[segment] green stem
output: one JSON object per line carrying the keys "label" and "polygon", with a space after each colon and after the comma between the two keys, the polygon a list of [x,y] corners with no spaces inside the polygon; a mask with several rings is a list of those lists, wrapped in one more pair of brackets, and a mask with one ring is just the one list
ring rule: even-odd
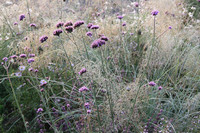
{"label": "green stem", "polygon": [[11,82],[8,70],[8,66],[6,69],[8,78],[12,91],[15,101],[17,105],[17,107],[19,111],[20,115],[21,113],[22,120],[23,120],[26,131],[28,133],[28,129],[27,128],[25,119],[20,107],[16,96],[15,91],[13,87],[12,82]]}

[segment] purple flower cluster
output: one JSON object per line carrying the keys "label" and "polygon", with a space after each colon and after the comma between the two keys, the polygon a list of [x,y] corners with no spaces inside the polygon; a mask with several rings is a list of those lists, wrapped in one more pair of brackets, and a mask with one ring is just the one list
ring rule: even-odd
{"label": "purple flower cluster", "polygon": [[154,10],[154,12],[153,10],[151,14],[154,16],[155,16],[160,12],[156,10]]}
{"label": "purple flower cluster", "polygon": [[14,25],[18,25],[18,23],[16,22],[14,22]]}
{"label": "purple flower cluster", "polygon": [[90,90],[86,87],[84,86],[80,88],[79,91],[80,92],[88,91]]}
{"label": "purple flower cluster", "polygon": [[6,57],[5,56],[2,60],[6,62],[8,61],[8,58]]}
{"label": "purple flower cluster", "polygon": [[122,26],[126,26],[126,23],[124,22],[123,21]]}
{"label": "purple flower cluster", "polygon": [[25,17],[24,13],[23,15],[22,13],[19,18],[20,22],[21,20],[22,22]]}
{"label": "purple flower cluster", "polygon": [[37,113],[43,112],[43,108],[38,108]]}
{"label": "purple flower cluster", "polygon": [[134,7],[139,7],[139,3],[137,2],[136,1],[134,5],[136,6]]}
{"label": "purple flower cluster", "polygon": [[117,16],[117,18],[121,20],[122,18],[123,20],[123,16]]}
{"label": "purple flower cluster", "polygon": [[82,74],[87,72],[86,68],[82,68],[79,72],[79,75],[83,75]]}
{"label": "purple flower cluster", "polygon": [[40,41],[41,43],[45,42],[48,38],[45,34],[44,36],[40,37]]}
{"label": "purple flower cluster", "polygon": [[68,26],[64,29],[69,33],[73,32],[73,26]]}
{"label": "purple flower cluster", "polygon": [[68,23],[67,21],[64,25],[64,27],[71,26],[73,26],[73,24],[70,20]]}
{"label": "purple flower cluster", "polygon": [[10,56],[10,58],[14,59],[18,57],[17,55],[14,55]]}
{"label": "purple flower cluster", "polygon": [[101,46],[105,44],[105,41],[100,39],[98,39],[92,42],[94,43],[91,44],[91,48],[96,48]]}
{"label": "purple flower cluster", "polygon": [[89,28],[92,29],[99,29],[99,26],[97,25],[93,25]]}
{"label": "purple flower cluster", "polygon": [[28,26],[36,28],[36,24],[34,23],[32,23]]}
{"label": "purple flower cluster", "polygon": [[78,21],[74,23],[74,29],[79,27],[84,24],[84,21]]}
{"label": "purple flower cluster", "polygon": [[149,86],[155,86],[157,84],[153,81],[151,81],[150,83],[149,81]]}
{"label": "purple flower cluster", "polygon": [[92,23],[88,23],[87,28],[91,29],[90,28],[94,25]]}
{"label": "purple flower cluster", "polygon": [[35,57],[35,54],[29,54],[29,57]]}
{"label": "purple flower cluster", "polygon": [[57,28],[61,27],[65,24],[62,22],[58,22],[56,25]]}
{"label": "purple flower cluster", "polygon": [[27,57],[27,55],[26,54],[22,54],[18,57],[23,58]]}
{"label": "purple flower cluster", "polygon": [[56,29],[55,31],[54,29],[53,35],[55,36],[59,36],[63,31],[60,29]]}
{"label": "purple flower cluster", "polygon": [[87,32],[86,35],[90,37],[92,36],[92,32]]}
{"label": "purple flower cluster", "polygon": [[110,40],[106,37],[107,36],[102,35],[100,39],[106,41]]}
{"label": "purple flower cluster", "polygon": [[31,63],[35,61],[33,58],[29,58],[31,59],[28,59],[28,63]]}

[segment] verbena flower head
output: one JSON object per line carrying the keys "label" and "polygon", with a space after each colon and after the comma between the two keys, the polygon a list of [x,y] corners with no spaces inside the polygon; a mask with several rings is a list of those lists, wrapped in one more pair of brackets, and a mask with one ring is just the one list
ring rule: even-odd
{"label": "verbena flower head", "polygon": [[59,36],[63,31],[60,29],[56,29],[58,30],[54,30],[53,35],[55,36]]}
{"label": "verbena flower head", "polygon": [[100,39],[106,41],[110,40],[105,36],[103,34],[103,37],[102,35]]}
{"label": "verbena flower head", "polygon": [[126,23],[124,22],[123,21],[122,26],[126,26]]}
{"label": "verbena flower head", "polygon": [[87,102],[83,105],[87,108],[89,108],[90,104]]}
{"label": "verbena flower head", "polygon": [[153,12],[152,10],[152,15],[155,16],[160,12],[156,10],[154,10]]}
{"label": "verbena flower head", "polygon": [[86,35],[90,37],[92,37],[92,32],[87,32]]}
{"label": "verbena flower head", "polygon": [[28,26],[36,28],[36,24],[34,23],[32,23]]}
{"label": "verbena flower head", "polygon": [[99,29],[99,26],[97,25],[93,25],[89,28],[92,29]]}
{"label": "verbena flower head", "polygon": [[28,63],[31,63],[35,61],[33,58],[29,58],[31,59],[28,59]]}
{"label": "verbena flower head", "polygon": [[27,57],[26,56],[26,54],[22,54],[18,57],[23,58]]}
{"label": "verbena flower head", "polygon": [[139,4],[140,3],[136,2],[134,3],[135,7],[139,7]]}
{"label": "verbena flower head", "polygon": [[16,22],[14,22],[14,25],[18,25],[18,23]]}
{"label": "verbena flower head", "polygon": [[87,110],[87,113],[90,114],[91,112],[91,110]]}
{"label": "verbena flower head", "polygon": [[164,87],[160,86],[158,88],[159,90],[163,90],[161,89]]}
{"label": "verbena flower head", "polygon": [[40,41],[41,43],[45,42],[48,38],[45,34],[44,36],[40,37]]}
{"label": "verbena flower head", "polygon": [[86,68],[82,68],[79,72],[79,75],[83,75],[82,74],[87,72]]}
{"label": "verbena flower head", "polygon": [[73,26],[68,26],[64,29],[69,33],[73,32]]}
{"label": "verbena flower head", "polygon": [[22,13],[19,18],[20,22],[21,20],[22,22],[25,17],[24,13],[23,15]]}
{"label": "verbena flower head", "polygon": [[90,28],[94,25],[92,23],[88,23],[87,28],[91,29]]}
{"label": "verbena flower head", "polygon": [[17,55],[14,55],[10,56],[10,58],[14,59],[18,57]]}
{"label": "verbena flower head", "polygon": [[120,15],[116,17],[121,20],[122,18],[123,20],[123,16]]}
{"label": "verbena flower head", "polygon": [[84,21],[78,21],[74,23],[74,29],[79,27],[84,24]]}
{"label": "verbena flower head", "polygon": [[172,29],[172,26],[167,27],[170,29]]}
{"label": "verbena flower head", "polygon": [[94,43],[91,44],[91,48],[96,48],[101,46],[105,44],[105,41],[100,39],[98,39],[92,42]]}
{"label": "verbena flower head", "polygon": [[47,81],[45,80],[41,80],[40,82],[41,86],[43,86],[47,84]]}
{"label": "verbena flower head", "polygon": [[21,71],[24,71],[26,67],[24,66],[19,66],[19,68],[17,68]]}
{"label": "verbena flower head", "polygon": [[16,71],[15,76],[20,77],[22,76],[22,73],[21,72],[17,72]]}
{"label": "verbena flower head", "polygon": [[38,108],[37,111],[37,113],[43,112],[43,108]]}
{"label": "verbena flower head", "polygon": [[5,56],[2,60],[6,62],[8,61],[8,58],[6,57]]}
{"label": "verbena flower head", "polygon": [[34,72],[36,73],[40,70],[37,69],[35,69]]}
{"label": "verbena flower head", "polygon": [[84,86],[80,88],[79,91],[80,92],[88,91],[90,90],[86,87]]}
{"label": "verbena flower head", "polygon": [[70,20],[68,23],[67,21],[64,25],[64,27],[73,26],[73,24]]}
{"label": "verbena flower head", "polygon": [[153,81],[152,81],[150,82],[149,83],[150,86],[155,86],[157,84]]}
{"label": "verbena flower head", "polygon": [[29,57],[35,57],[35,54],[29,54]]}
{"label": "verbena flower head", "polygon": [[63,26],[65,24],[62,22],[58,22],[56,25],[57,28],[59,28]]}
{"label": "verbena flower head", "polygon": [[30,72],[34,70],[32,67],[30,68],[29,69]]}

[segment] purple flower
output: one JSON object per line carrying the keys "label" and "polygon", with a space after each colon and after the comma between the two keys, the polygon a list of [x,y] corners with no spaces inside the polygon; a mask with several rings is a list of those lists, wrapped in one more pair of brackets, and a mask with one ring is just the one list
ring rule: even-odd
{"label": "purple flower", "polygon": [[101,46],[105,44],[105,41],[100,39],[95,40],[91,45],[91,48],[96,48]]}
{"label": "purple flower", "polygon": [[90,104],[87,102],[83,105],[87,108],[89,108]]}
{"label": "purple flower", "polygon": [[22,54],[18,57],[23,58],[27,57],[26,56],[26,54]]}
{"label": "purple flower", "polygon": [[83,75],[82,74],[87,72],[86,68],[82,68],[79,73],[79,75]]}
{"label": "purple flower", "polygon": [[88,23],[87,28],[91,29],[90,28],[94,25],[92,23]]}
{"label": "purple flower", "polygon": [[53,35],[55,36],[59,36],[63,31],[60,29],[56,29],[58,30],[54,30]]}
{"label": "purple flower", "polygon": [[92,36],[92,32],[87,32],[86,35],[90,37]]}
{"label": "purple flower", "polygon": [[35,54],[29,54],[29,57],[35,57]]}
{"label": "purple flower", "polygon": [[33,68],[29,68],[29,71],[33,71]]}
{"label": "purple flower", "polygon": [[22,13],[19,18],[20,22],[21,20],[22,22],[25,17],[24,13],[23,15]]}
{"label": "purple flower", "polygon": [[160,86],[158,88],[159,90],[163,90],[161,89],[164,87]]}
{"label": "purple flower", "polygon": [[80,88],[79,91],[79,92],[88,91],[90,90],[86,87],[84,86]]}
{"label": "purple flower", "polygon": [[70,108],[70,104],[67,104],[67,107]]}
{"label": "purple flower", "polygon": [[69,33],[73,32],[73,26],[68,26],[64,29]]}
{"label": "purple flower", "polygon": [[18,25],[18,23],[16,22],[14,22],[14,25]]}
{"label": "purple flower", "polygon": [[159,13],[157,10],[153,10],[155,11],[152,11],[152,15],[155,16]]}
{"label": "purple flower", "polygon": [[13,55],[9,57],[12,58],[14,59],[18,57],[19,56]]}
{"label": "purple flower", "polygon": [[17,72],[16,74],[15,72],[15,76],[20,77],[22,76],[22,73],[21,72]]}
{"label": "purple flower", "polygon": [[150,82],[149,83],[150,86],[155,86],[156,84],[156,83],[152,81]]}
{"label": "purple flower", "polygon": [[170,26],[167,28],[172,29],[172,27]]}
{"label": "purple flower", "polygon": [[45,80],[41,80],[40,82],[41,86],[43,86],[47,84],[47,81]]}
{"label": "purple flower", "polygon": [[91,112],[91,110],[87,110],[87,113],[90,114]]}
{"label": "purple flower", "polygon": [[22,71],[24,71],[26,67],[24,66],[19,66],[19,70]]}
{"label": "purple flower", "polygon": [[197,1],[200,2],[200,0]]}
{"label": "purple flower", "polygon": [[79,27],[84,24],[84,21],[78,21],[74,23],[74,29]]}
{"label": "purple flower", "polygon": [[61,27],[65,24],[62,22],[58,22],[56,25],[57,28]]}
{"label": "purple flower", "polygon": [[6,62],[8,61],[8,58],[6,57],[5,56],[2,60]]}
{"label": "purple flower", "polygon": [[139,3],[137,2],[136,1],[134,5],[136,6],[134,7],[139,7]]}
{"label": "purple flower", "polygon": [[117,16],[117,18],[121,20],[122,18],[123,20],[123,16]]}
{"label": "purple flower", "polygon": [[68,23],[67,21],[64,25],[64,27],[73,26],[73,24],[70,20]]}
{"label": "purple flower", "polygon": [[45,42],[48,38],[45,34],[44,36],[40,37],[40,41],[41,43]]}
{"label": "purple flower", "polygon": [[102,35],[100,39],[106,41],[110,40],[105,36],[103,34],[103,37]]}
{"label": "purple flower", "polygon": [[37,69],[35,69],[34,72],[36,73],[40,70]]}
{"label": "purple flower", "polygon": [[124,22],[123,21],[122,26],[126,26],[126,23]]}
{"label": "purple flower", "polygon": [[34,23],[32,23],[28,26],[36,28],[36,24]]}
{"label": "purple flower", "polygon": [[89,28],[92,29],[99,29],[99,26],[97,25],[93,25]]}
{"label": "purple flower", "polygon": [[43,108],[38,108],[37,113],[43,112]]}
{"label": "purple flower", "polygon": [[31,63],[35,61],[33,58],[29,58],[31,59],[28,59],[28,63]]}

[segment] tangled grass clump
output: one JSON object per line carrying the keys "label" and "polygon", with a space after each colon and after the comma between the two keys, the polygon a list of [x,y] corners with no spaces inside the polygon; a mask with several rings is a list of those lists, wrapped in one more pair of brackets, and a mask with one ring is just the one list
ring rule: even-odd
{"label": "tangled grass clump", "polygon": [[[137,1],[119,0],[98,1],[86,0],[80,1],[76,0],[72,1],[40,1],[36,0],[33,2],[27,0],[25,1],[14,1],[0,5],[2,16],[0,20],[0,54],[1,61],[0,70],[0,124],[0,131],[13,133],[20,132],[58,133],[62,132],[66,133],[79,132],[101,132],[105,133],[118,132],[142,132],[146,133],[159,132],[200,132],[199,126],[200,116],[199,110],[200,106],[199,98],[200,74],[199,66],[200,64],[199,53],[200,49],[199,44],[200,39],[198,35],[199,30],[198,20],[193,16],[196,12],[191,15],[190,10],[187,10],[186,3],[180,3],[180,0],[171,1],[167,0],[154,0],[150,1],[142,0]],[[197,9],[198,4],[196,1],[195,8]],[[19,12],[14,12],[17,8]]]}

